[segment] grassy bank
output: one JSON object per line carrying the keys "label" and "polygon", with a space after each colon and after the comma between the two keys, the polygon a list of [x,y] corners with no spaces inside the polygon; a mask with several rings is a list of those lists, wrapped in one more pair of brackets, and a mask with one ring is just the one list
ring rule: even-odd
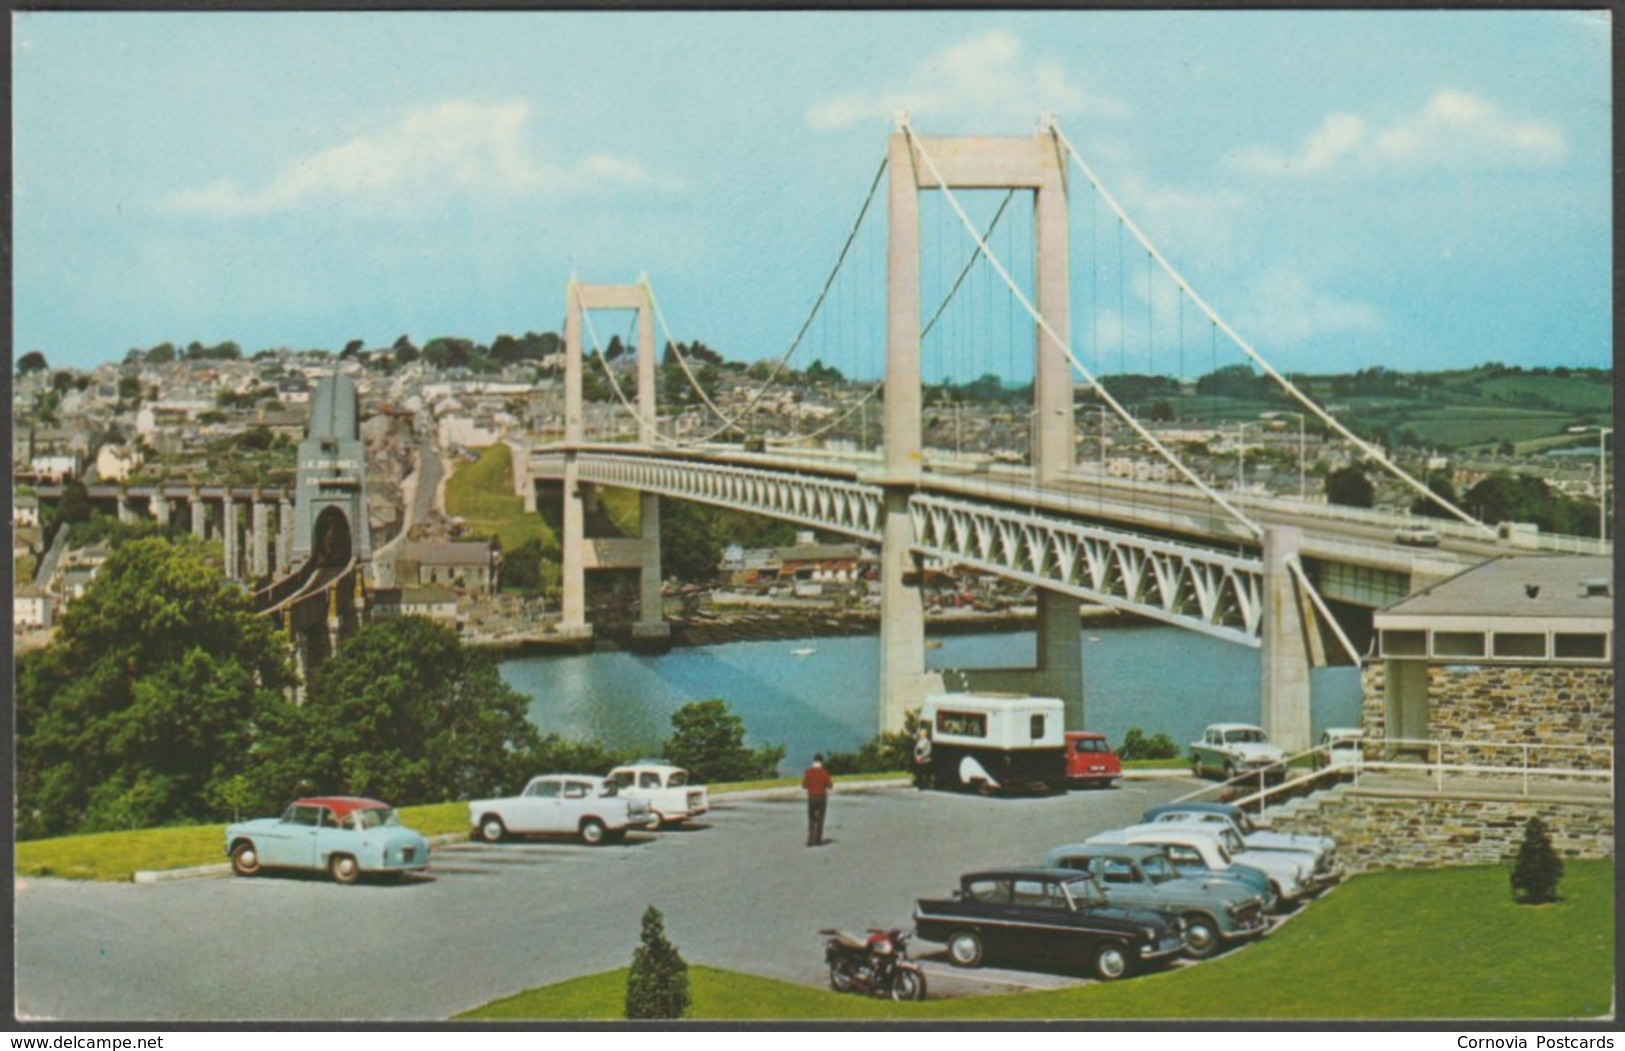
{"label": "grassy bank", "polygon": [[[1052,991],[892,1004],[705,967],[691,968],[693,1018],[711,1020],[824,1019],[978,1020],[1109,1018],[1140,1019],[1496,1019],[1597,1017],[1610,1009],[1613,980],[1613,863],[1607,860],[1569,861],[1561,902],[1546,907],[1516,906],[1510,898],[1507,866],[1495,866],[1374,873],[1352,879],[1262,942],[1197,966],[1114,983]],[[467,1020],[612,1020],[622,1018],[626,973],[623,969],[528,991],[458,1016]]]}
{"label": "grassy bank", "polygon": [[477,461],[460,464],[447,482],[445,496],[447,514],[464,518],[474,535],[499,537],[504,550],[511,551],[530,539],[538,539],[547,550],[558,550],[558,540],[541,516],[524,510],[524,499],[513,492],[512,451],[506,444],[498,443],[482,451]]}

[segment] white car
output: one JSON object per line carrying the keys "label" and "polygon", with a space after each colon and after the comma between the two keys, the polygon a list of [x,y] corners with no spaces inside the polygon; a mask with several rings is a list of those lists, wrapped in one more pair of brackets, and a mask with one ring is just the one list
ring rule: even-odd
{"label": "white car", "polygon": [[553,834],[575,835],[590,846],[623,838],[629,828],[646,828],[651,812],[646,800],[622,798],[614,781],[590,774],[552,774],[534,777],[519,796],[473,801],[469,803],[470,821],[475,837],[494,844],[510,836]]}
{"label": "white car", "polygon": [[1307,856],[1313,865],[1312,885],[1321,886],[1337,882],[1342,876],[1342,868],[1336,856],[1336,841],[1328,836],[1278,832],[1258,827],[1246,810],[1233,804],[1189,801],[1151,807],[1143,815],[1143,823],[1196,825],[1210,824],[1232,829],[1241,836],[1246,849],[1253,850],[1298,852]]}
{"label": "white car", "polygon": [[1218,723],[1207,727],[1201,740],[1191,744],[1193,774],[1200,776],[1207,770],[1220,771],[1226,781],[1244,774],[1262,771],[1272,780],[1283,778],[1286,772],[1284,751],[1272,743],[1261,728],[1250,724]]}
{"label": "white car", "polygon": [[1363,763],[1364,731],[1358,728],[1328,728],[1322,734],[1315,759],[1317,767],[1330,768],[1339,773],[1352,773]]}
{"label": "white car", "polygon": [[1420,524],[1413,524],[1400,527],[1395,531],[1394,539],[1397,544],[1422,547],[1438,547],[1441,539],[1439,534],[1436,530]]}
{"label": "white car", "polygon": [[688,770],[657,760],[641,760],[635,763],[615,768],[607,776],[616,783],[621,797],[644,800],[652,811],[649,821],[651,829],[666,825],[674,826],[706,813],[709,808],[707,787],[690,785]]}
{"label": "white car", "polygon": [[[1204,823],[1189,824],[1155,822],[1122,829],[1131,842],[1153,842],[1171,830],[1208,837],[1218,843],[1233,863],[1250,866],[1266,873],[1278,897],[1286,901],[1295,901],[1314,889],[1315,859],[1309,854],[1296,851],[1257,850],[1249,848],[1238,833],[1227,825]],[[1150,840],[1135,838],[1140,836],[1151,836]]]}

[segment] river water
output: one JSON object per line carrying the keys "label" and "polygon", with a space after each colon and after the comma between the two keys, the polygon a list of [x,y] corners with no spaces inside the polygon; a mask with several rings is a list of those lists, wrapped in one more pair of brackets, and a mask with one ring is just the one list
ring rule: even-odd
{"label": "river water", "polygon": [[[722,697],[745,722],[748,744],[787,744],[786,770],[802,769],[816,751],[854,751],[875,734],[878,715],[879,641],[873,636],[742,642],[674,649],[659,656],[614,651],[507,659],[501,666],[502,678],[530,700],[529,717],[541,730],[572,738],[596,738],[612,748],[633,748],[655,756],[670,733],[670,715],[687,701]],[[1259,721],[1259,651],[1171,627],[1138,626],[1086,627],[1083,639],[1086,725],[1118,743],[1130,726],[1168,734],[1183,748],[1212,721]],[[927,655],[930,668],[1017,667],[1033,663],[1036,643],[1032,632],[948,636]],[[1312,672],[1314,737],[1327,726],[1359,725],[1361,688],[1357,668],[1330,668]]]}

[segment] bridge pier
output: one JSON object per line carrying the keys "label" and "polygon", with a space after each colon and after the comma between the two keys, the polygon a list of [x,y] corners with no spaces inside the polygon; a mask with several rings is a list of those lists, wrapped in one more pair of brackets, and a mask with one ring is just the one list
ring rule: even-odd
{"label": "bridge pier", "polygon": [[264,578],[269,571],[268,547],[268,521],[270,504],[258,498],[257,494],[251,505],[251,514],[252,518],[250,572],[255,579]]}
{"label": "bridge pier", "polygon": [[136,521],[136,516],[128,493],[121,490],[117,497],[117,518],[120,523],[132,523]]}
{"label": "bridge pier", "polygon": [[1261,725],[1273,742],[1290,753],[1306,750],[1311,744],[1311,658],[1319,629],[1312,610],[1306,606],[1288,563],[1296,557],[1302,541],[1302,530],[1296,527],[1267,527],[1263,544],[1263,585],[1265,606],[1261,626]]}
{"label": "bridge pier", "polygon": [[206,510],[200,491],[197,487],[193,487],[190,494],[189,506],[191,534],[198,539],[207,539]]}
{"label": "bridge pier", "polygon": [[285,575],[289,566],[291,546],[293,541],[293,504],[284,496],[278,501],[277,520],[278,530],[275,545],[275,572],[278,577]]}
{"label": "bridge pier", "polygon": [[1035,667],[1027,669],[963,669],[945,677],[950,686],[967,691],[1010,692],[1060,698],[1065,706],[1063,726],[1072,731],[1085,728],[1085,716],[1080,603],[1076,597],[1041,589],[1037,593],[1036,654]]}
{"label": "bridge pier", "polygon": [[171,522],[172,508],[171,500],[156,488],[150,502],[151,512],[155,520],[160,527],[167,530]]}
{"label": "bridge pier", "polygon": [[660,648],[669,643],[670,626],[665,620],[661,588],[662,574],[660,547],[660,506],[658,494],[642,493],[640,497],[640,595],[638,619],[633,628],[633,639],[642,647]]}
{"label": "bridge pier", "polygon": [[222,530],[224,543],[224,569],[227,578],[238,579],[241,575],[241,562],[238,508],[228,487],[223,498]]}
{"label": "bridge pier", "polygon": [[907,711],[921,708],[927,695],[945,689],[941,675],[927,671],[925,664],[925,623],[923,599],[918,582],[919,575],[912,550],[914,531],[907,505],[914,485],[890,485],[885,486],[879,573],[881,588],[880,634],[881,679],[880,732],[902,732]]}

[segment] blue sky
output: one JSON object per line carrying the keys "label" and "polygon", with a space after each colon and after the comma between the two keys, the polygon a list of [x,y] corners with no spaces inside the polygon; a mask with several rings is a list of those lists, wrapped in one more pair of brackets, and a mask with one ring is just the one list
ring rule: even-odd
{"label": "blue sky", "polygon": [[[1605,14],[1571,12],[623,13],[120,14],[14,13],[15,351],[41,349],[53,365],[89,366],[165,340],[301,348],[462,335],[479,340],[560,326],[568,276],[610,283],[650,276],[674,335],[746,360],[778,355],[795,335],[852,223],[900,109],[923,134],[1026,135],[1050,111],[1102,180],[1206,300],[1279,367],[1304,370],[1611,363],[1610,25]],[[1126,318],[1144,317],[1144,284],[1101,290],[1089,266],[1116,266],[1111,224],[1091,228],[1091,204],[1073,182],[1074,339],[1083,358],[1112,370],[1176,372],[1171,347],[1206,339],[1206,326],[1171,327],[1172,300],[1151,287],[1158,320],[1138,336]],[[883,227],[872,221],[810,354],[872,372]],[[1031,346],[1030,328],[965,349],[1005,311],[983,282],[927,371],[967,374],[998,363],[990,345]],[[971,245],[944,206],[929,207],[922,251],[928,287]],[[1017,380],[1030,366],[1007,353]]]}

